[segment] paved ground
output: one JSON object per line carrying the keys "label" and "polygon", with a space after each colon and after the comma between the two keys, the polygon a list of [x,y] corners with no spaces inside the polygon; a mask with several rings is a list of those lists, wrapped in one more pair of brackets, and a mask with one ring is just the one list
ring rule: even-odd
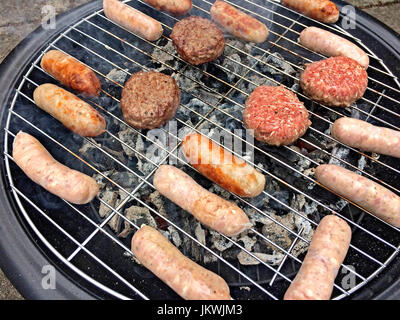
{"label": "paved ground", "polygon": [[[0,63],[8,53],[13,48],[33,30],[40,25],[45,14],[42,14],[42,8],[46,5],[51,5],[55,8],[57,13],[61,13],[91,0],[37,0],[33,1],[29,0],[0,0]],[[379,20],[383,22],[399,33],[400,33],[400,0],[347,0],[349,3],[362,9]],[[0,270],[0,300],[7,299],[17,300],[23,298],[8,280]]]}

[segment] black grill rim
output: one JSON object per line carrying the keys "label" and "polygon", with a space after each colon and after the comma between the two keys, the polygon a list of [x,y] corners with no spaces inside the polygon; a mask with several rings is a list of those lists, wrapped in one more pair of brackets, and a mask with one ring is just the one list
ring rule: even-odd
{"label": "black grill rim", "polygon": [[[70,299],[108,299],[112,297],[81,278],[71,270],[68,274],[58,267],[62,263],[48,250],[39,241],[33,231],[20,217],[18,206],[11,191],[8,181],[3,154],[0,166],[1,173],[0,196],[0,267],[20,293],[27,299],[49,300]],[[0,133],[0,146],[4,150],[4,129],[9,104],[15,92],[14,88],[19,82],[28,61],[46,47],[47,43],[70,25],[96,10],[100,9],[102,5],[102,0],[96,0],[78,7],[70,11],[57,16],[57,28],[50,31],[42,29],[40,26],[15,47],[0,65],[0,109],[0,113],[2,121],[2,129]],[[383,60],[395,76],[400,76],[400,46],[400,35],[376,19],[356,8],[358,25],[371,37],[377,41],[397,59]],[[384,269],[381,274],[353,294],[351,299],[400,299],[400,257],[398,256]],[[41,286],[42,276],[41,267],[50,264],[57,267],[57,290],[44,290]],[[349,4],[340,0],[334,1],[340,8]]]}

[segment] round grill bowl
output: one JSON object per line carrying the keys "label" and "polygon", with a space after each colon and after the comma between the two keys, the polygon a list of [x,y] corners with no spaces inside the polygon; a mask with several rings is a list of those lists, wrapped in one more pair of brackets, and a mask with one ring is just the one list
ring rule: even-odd
{"label": "round grill bowl", "polygon": [[[127,298],[138,299],[142,297],[129,286],[147,287],[146,296],[155,299],[178,299],[177,295],[148,272],[130,270],[126,265],[129,258],[123,255],[119,247],[111,243],[108,237],[98,237],[87,246],[96,253],[103,246],[107,249],[100,258],[108,258],[111,262],[109,270],[100,265],[85,251],[68,261],[66,257],[77,247],[69,248],[70,242],[62,236],[56,235],[59,230],[36,212],[35,208],[28,204],[23,197],[11,187],[9,172],[13,172],[13,181],[17,181],[21,174],[5,153],[1,165],[2,178],[0,196],[2,207],[0,218],[0,266],[6,275],[26,299],[90,299]],[[2,127],[0,138],[2,150],[11,150],[12,137],[7,130],[17,129],[10,125],[9,109],[15,102],[16,91],[24,76],[42,51],[70,26],[81,20],[101,8],[101,1],[94,1],[57,17],[56,30],[45,30],[40,27],[23,40],[6,58],[0,66],[0,94]],[[395,76],[400,75],[400,37],[384,25],[363,12],[356,10],[357,28],[348,32],[361,40],[364,45],[381,58],[388,71]],[[394,235],[391,240],[397,247],[376,274],[347,296],[351,299],[400,299],[400,259],[397,254],[400,238],[398,230],[390,230]],[[46,289],[44,283],[49,270],[44,267],[50,265],[56,268],[56,289]],[[82,223],[74,235],[83,242],[92,229],[89,224]],[[74,213],[62,208],[60,214],[72,221],[65,226],[71,230],[82,220],[74,220]],[[27,183],[21,190],[28,195],[41,191],[32,183]],[[400,169],[399,161],[392,160],[388,162],[396,171]],[[241,296],[239,286],[233,285],[231,288],[233,295]],[[56,206],[60,200],[51,196],[45,196],[48,201]],[[126,284],[114,276],[114,271],[125,275]],[[393,186],[399,190],[400,184],[399,178],[393,177]],[[279,292],[266,286],[264,287],[279,298]],[[51,214],[51,208],[41,207],[44,212]],[[250,298],[268,298],[267,295],[250,296]],[[335,1],[341,9],[347,3]],[[69,134],[60,124],[57,129]],[[36,134],[37,138],[45,141],[42,135]],[[301,18],[304,23],[311,23],[305,18]],[[155,12],[147,8],[149,13]],[[58,250],[51,250],[55,246]]]}

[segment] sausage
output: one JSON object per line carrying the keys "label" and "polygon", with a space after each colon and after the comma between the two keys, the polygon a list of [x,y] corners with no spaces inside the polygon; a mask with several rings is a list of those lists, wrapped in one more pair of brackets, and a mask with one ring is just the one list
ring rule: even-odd
{"label": "sausage", "polygon": [[331,128],[331,135],[338,140],[347,145],[369,152],[373,152],[400,158],[400,132],[398,131],[387,128],[375,126],[365,121],[352,118],[342,117],[334,122]]}
{"label": "sausage", "polygon": [[381,219],[396,227],[400,227],[400,197],[382,186],[368,179],[353,172],[336,165],[321,165],[316,168],[315,175],[316,179],[322,184],[338,194],[359,205]]}
{"label": "sausage", "polygon": [[40,85],[36,88],[33,94],[34,100],[38,107],[47,112],[62,123],[65,126],[72,131],[82,136],[86,136],[93,137],[101,134],[105,131],[106,125],[105,120],[97,110],[73,94],[53,84],[48,83]]}
{"label": "sausage", "polygon": [[247,197],[255,197],[263,191],[266,181],[264,175],[248,164],[244,161],[238,158],[206,137],[198,133],[192,133],[185,136],[181,145],[181,149],[188,162],[207,178],[219,185],[223,188],[240,196]]}
{"label": "sausage", "polygon": [[192,8],[192,1],[190,0],[142,0],[156,9],[162,11],[170,13],[175,16],[182,16],[188,13]]}
{"label": "sausage", "polygon": [[78,171],[71,169],[55,160],[51,155],[37,139],[26,133],[20,131],[16,136],[13,143],[13,157],[16,163],[29,178],[50,192],[74,204],[85,204],[90,202],[99,193],[99,187],[94,179]]}
{"label": "sausage", "polygon": [[41,65],[42,69],[66,86],[78,92],[88,96],[98,96],[101,89],[100,81],[92,70],[74,58],[58,50],[50,50],[44,54],[41,60]]}
{"label": "sausage", "polygon": [[160,38],[163,32],[163,27],[162,29],[161,23],[147,15],[117,0],[103,0],[103,7],[106,17],[130,31],[140,36],[149,41],[154,41]]}
{"label": "sausage", "polygon": [[333,290],[334,282],[340,267],[347,253],[350,244],[351,236],[351,229],[345,221],[334,215],[328,215],[321,220],[314,234],[305,258],[299,271],[284,296],[284,300],[326,300],[330,298]]}
{"label": "sausage", "polygon": [[286,6],[292,9],[313,19],[326,23],[335,23],[339,18],[339,10],[337,6],[331,1],[327,0],[282,0],[281,3]]}
{"label": "sausage", "polygon": [[353,43],[348,40],[326,30],[315,27],[306,27],[300,34],[299,43],[309,49],[322,54],[329,57],[334,56],[345,56],[353,59],[359,63],[363,68],[367,69],[369,64],[369,58],[367,54],[359,47]]}
{"label": "sausage", "polygon": [[170,287],[185,300],[230,300],[230,293],[228,285],[221,277],[197,264],[185,256],[157,230],[147,225],[142,225],[140,229],[134,234],[131,244],[131,248],[135,256],[141,264],[152,272]]}
{"label": "sausage", "polygon": [[268,30],[267,26],[256,19],[230,5],[222,1],[217,0],[212,6],[210,10],[210,13],[213,20],[220,25],[227,31],[232,34],[236,37],[243,40],[257,43],[261,43],[265,41],[268,35]]}
{"label": "sausage", "polygon": [[203,224],[227,236],[234,236],[249,228],[251,224],[247,216],[237,205],[219,197],[205,189],[195,182],[191,177],[181,170],[175,167],[168,165],[161,165],[156,171],[154,177],[154,186],[160,193],[179,206],[190,213]]}

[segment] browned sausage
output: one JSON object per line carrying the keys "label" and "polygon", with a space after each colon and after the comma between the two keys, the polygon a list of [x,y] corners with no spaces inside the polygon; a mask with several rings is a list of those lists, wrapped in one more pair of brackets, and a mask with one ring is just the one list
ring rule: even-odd
{"label": "browned sausage", "polygon": [[261,43],[265,41],[268,35],[268,29],[265,24],[262,23],[256,19],[241,11],[232,6],[225,2],[217,0],[211,7],[210,12],[212,19],[220,25],[227,31],[232,34],[236,37],[243,40],[257,43]]}
{"label": "browned sausage", "polygon": [[163,32],[163,29],[160,22],[135,9],[130,6],[123,3],[117,0],[103,0],[103,7],[106,17],[130,31],[144,38],[149,41],[154,41],[160,38]]}
{"label": "browned sausage", "polygon": [[314,234],[306,256],[299,271],[284,296],[284,300],[326,300],[330,298],[333,290],[334,282],[340,267],[347,253],[350,244],[351,236],[351,229],[345,221],[334,215],[330,215],[324,217],[320,222]]}
{"label": "browned sausage", "polygon": [[158,10],[170,13],[173,15],[178,16],[182,16],[186,14],[191,10],[192,6],[192,1],[190,0],[142,0],[152,6]]}
{"label": "browned sausage", "polygon": [[185,300],[230,300],[230,295],[229,288],[227,284],[221,277],[197,264],[185,256],[170,242],[159,232],[155,229],[146,225],[142,225],[140,229],[133,235],[131,248],[136,258],[146,267],[170,287]]}
{"label": "browned sausage", "polygon": [[395,157],[400,158],[400,132],[398,131],[387,128],[375,126],[365,121],[352,118],[342,117],[334,122],[331,129],[332,136],[343,143],[355,148],[358,148],[364,151],[378,153]]}
{"label": "browned sausage", "polygon": [[70,130],[82,136],[89,136],[93,137],[101,134],[105,131],[106,125],[105,119],[100,114],[97,110],[73,94],[55,85],[47,83],[49,84],[43,84],[37,87],[34,92],[33,95],[35,103],[43,110],[50,114],[66,126]]}
{"label": "browned sausage", "polygon": [[167,165],[161,165],[157,170],[154,176],[154,185],[159,192],[166,197],[191,214],[202,223],[210,228],[220,232],[228,236],[235,236],[251,226],[247,216],[238,206],[233,203],[221,198],[205,189],[195,182],[191,177],[181,170],[175,167]]}
{"label": "browned sausage", "polygon": [[359,47],[355,44],[346,39],[339,36],[326,30],[315,27],[307,27],[300,33],[299,42],[301,44],[309,49],[330,57],[335,56],[345,56],[353,59],[366,69],[369,64],[369,58],[367,54]]}
{"label": "browned sausage", "polygon": [[227,190],[244,197],[254,197],[260,194],[264,189],[266,180],[262,174],[244,161],[238,158],[206,137],[198,133],[191,133],[184,138],[182,143],[181,148],[188,162],[206,177]]}
{"label": "browned sausage", "polygon": [[339,10],[337,6],[331,1],[327,0],[282,0],[282,4],[296,11],[316,20],[327,23],[335,23],[339,18]]}
{"label": "browned sausage", "polygon": [[99,186],[94,179],[80,172],[69,168],[55,160],[40,142],[32,136],[23,132],[19,132],[16,136],[13,145],[13,158],[17,164],[29,178],[50,192],[72,203],[79,204],[84,204],[90,202],[97,194],[99,190]]}
{"label": "browned sausage", "polygon": [[100,81],[92,70],[72,57],[58,50],[51,50],[44,54],[41,60],[41,67],[48,73],[64,85],[80,93],[90,96],[98,96],[100,92],[101,86]]}
{"label": "browned sausage", "polygon": [[382,186],[370,180],[351,171],[336,165],[321,165],[316,168],[315,175],[316,179],[322,184],[351,201],[357,204],[388,223],[396,227],[400,227],[400,197]]}

